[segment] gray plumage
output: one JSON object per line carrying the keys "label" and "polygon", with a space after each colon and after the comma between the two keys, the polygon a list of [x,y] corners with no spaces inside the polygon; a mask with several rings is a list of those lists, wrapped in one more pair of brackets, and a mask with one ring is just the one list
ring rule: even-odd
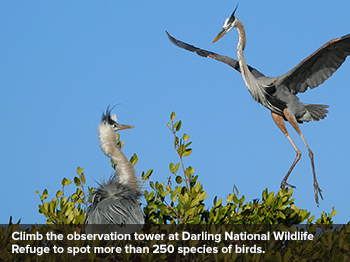
{"label": "gray plumage", "polygon": [[[307,91],[307,87],[314,88],[321,84],[331,76],[342,64],[350,53],[350,34],[341,37],[334,39],[325,44],[291,70],[285,74],[277,77],[267,77],[262,73],[256,69],[248,65],[247,66],[250,72],[260,83],[261,87],[264,91],[262,92],[267,98],[260,99],[258,95],[252,96],[256,100],[272,111],[277,113],[283,115],[282,109],[288,102],[290,107],[294,106],[296,111],[296,117],[299,123],[311,121],[317,121],[326,117],[328,105],[310,104],[301,103],[295,94]],[[216,53],[199,48],[174,38],[166,31],[168,38],[174,45],[192,52],[194,52],[200,56],[215,59],[230,66],[241,73],[239,61],[230,57],[221,55]],[[269,105],[268,98],[273,104],[277,104],[279,100],[282,104],[280,105]],[[242,28],[243,24],[239,21]]]}
{"label": "gray plumage", "polygon": [[100,224],[123,225],[136,224],[140,226],[130,231],[135,231],[141,228],[144,223],[144,217],[139,202],[139,198],[142,194],[140,187],[139,179],[135,175],[135,170],[120,149],[117,143],[115,132],[124,129],[134,128],[132,126],[119,124],[115,115],[111,115],[111,111],[108,106],[106,112],[102,115],[102,120],[98,128],[99,139],[101,148],[104,153],[113,160],[115,167],[115,174],[106,181],[99,183],[99,187],[92,193],[92,202],[87,211],[85,222],[87,224]]}
{"label": "gray plumage", "polygon": [[237,48],[237,54],[238,60],[225,56],[220,55],[210,51],[204,50],[176,39],[166,32],[169,39],[172,43],[179,47],[195,53],[201,56],[215,59],[221,62],[225,63],[241,73],[245,84],[254,99],[270,110],[273,120],[288,139],[297,153],[295,160],[281,183],[281,188],[287,186],[294,187],[286,182],[291,172],[301,157],[301,153],[289,135],[283,120],[288,121],[301,137],[309,152],[309,156],[311,161],[314,181],[314,190],[316,203],[319,205],[318,194],[323,198],[316,177],[313,154],[301,132],[298,123],[313,121],[317,121],[326,117],[328,105],[318,104],[309,104],[300,102],[296,94],[304,92],[309,88],[314,88],[321,84],[331,76],[342,64],[350,53],[350,34],[331,40],[325,44],[287,73],[276,77],[267,77],[263,74],[251,66],[247,65],[243,54],[246,44],[245,30],[243,24],[235,15],[236,8],[230,17],[226,19],[222,29],[213,42],[214,43],[231,30],[236,27],[239,36]]}

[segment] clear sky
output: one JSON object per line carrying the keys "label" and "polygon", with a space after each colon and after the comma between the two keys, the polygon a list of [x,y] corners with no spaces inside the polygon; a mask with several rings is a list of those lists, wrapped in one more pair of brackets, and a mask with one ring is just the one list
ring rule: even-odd
{"label": "clear sky", "polygon": [[[281,181],[295,158],[295,151],[281,132],[274,124],[269,111],[254,101],[245,87],[241,75],[225,64],[201,57],[176,47],[166,38],[165,30],[178,39],[209,50],[236,58],[237,31],[233,30],[215,44],[211,43],[236,5],[236,1],[0,1],[0,71],[0,108],[1,130],[0,143],[2,179],[0,223],[7,223],[11,215],[15,222],[22,217],[22,223],[44,223],[44,216],[38,213],[39,196],[34,191],[48,188],[50,200],[60,188],[62,177],[74,178],[78,166],[83,167],[88,185],[93,186],[103,177],[108,177],[112,171],[109,160],[100,150],[97,135],[97,128],[102,113],[109,104],[122,103],[114,109],[120,123],[135,125],[134,129],[120,132],[125,144],[123,150],[128,159],[135,151],[140,159],[136,166],[138,173],[154,168],[152,181],[168,181],[170,162],[177,163],[178,158],[173,148],[173,137],[166,125],[173,110],[183,122],[182,130],[191,136],[193,152],[191,156],[185,159],[185,164],[193,166],[208,194],[207,205],[211,207],[214,196],[226,198],[235,184],[248,201],[260,197],[265,188],[277,193]],[[248,63],[270,77],[284,74],[329,40],[350,33],[350,1],[313,1],[240,1],[236,15],[245,25],[247,40],[245,56]],[[307,151],[298,135],[288,126],[291,135],[303,154],[302,158],[289,179],[289,183],[297,186],[294,195],[296,205],[311,212],[318,218],[322,211],[331,212],[334,205],[339,214],[334,217],[336,224],[350,221],[349,196],[349,131],[350,61],[346,61],[338,71],[322,85],[299,96],[302,102],[331,105],[326,120],[301,124],[301,130],[315,155],[316,173],[325,199],[317,209],[314,198],[311,166]]]}

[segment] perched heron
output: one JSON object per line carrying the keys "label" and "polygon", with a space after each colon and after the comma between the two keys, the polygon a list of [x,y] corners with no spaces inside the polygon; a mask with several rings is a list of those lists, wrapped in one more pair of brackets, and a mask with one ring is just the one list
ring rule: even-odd
{"label": "perched heron", "polygon": [[[98,128],[99,139],[101,148],[105,155],[111,158],[115,166],[115,174],[106,182],[102,182],[92,195],[92,202],[87,211],[85,224],[105,224],[123,226],[134,224],[132,231],[136,231],[141,228],[144,223],[144,216],[138,201],[142,193],[140,187],[139,179],[135,175],[135,171],[133,167],[122,152],[117,143],[115,132],[120,130],[133,128],[134,126],[119,124],[115,114],[111,115],[111,111],[108,106],[106,111],[102,116],[102,120]],[[140,225],[135,227],[135,225]]]}
{"label": "perched heron", "polygon": [[318,193],[323,198],[316,177],[313,152],[311,150],[302,134],[298,123],[313,121],[317,121],[326,117],[328,105],[312,104],[308,104],[300,102],[296,94],[318,86],[326,80],[340,67],[350,53],[350,34],[332,40],[325,44],[291,70],[283,75],[275,77],[267,77],[263,74],[246,63],[243,53],[246,43],[245,31],[243,24],[235,15],[236,7],[231,16],[225,20],[223,27],[219,34],[214,38],[213,44],[232,29],[236,28],[239,36],[237,48],[237,53],[238,61],[232,58],[220,55],[210,51],[204,50],[175,39],[166,32],[171,42],[177,46],[196,53],[201,56],[215,59],[229,65],[241,73],[245,84],[248,90],[254,99],[270,110],[273,120],[288,139],[297,153],[296,157],[287,173],[281,183],[281,190],[287,186],[295,187],[287,183],[287,179],[295,166],[301,157],[301,153],[289,135],[285,125],[284,120],[289,122],[299,135],[308,150],[313,172],[315,201],[319,206]]}

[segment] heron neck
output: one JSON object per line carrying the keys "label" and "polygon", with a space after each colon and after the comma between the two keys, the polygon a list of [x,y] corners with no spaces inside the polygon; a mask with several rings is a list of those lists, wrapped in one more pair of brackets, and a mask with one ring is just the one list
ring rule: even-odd
{"label": "heron neck", "polygon": [[135,175],[135,171],[131,164],[127,159],[119,147],[117,143],[115,133],[109,125],[105,123],[101,123],[98,129],[99,136],[101,149],[106,155],[112,159],[115,166],[115,174],[118,178],[120,183],[127,185],[131,189],[135,191],[139,191],[139,183],[137,178]]}
{"label": "heron neck", "polygon": [[[249,78],[249,74],[250,72],[247,65],[243,54],[243,50],[245,49],[246,43],[246,39],[245,30],[242,22],[237,18],[236,19],[236,26],[239,36],[239,38],[237,46],[237,55],[239,62],[239,63],[241,70],[242,75],[245,82]],[[247,83],[246,84],[248,89],[249,89]]]}
{"label": "heron neck", "polygon": [[126,157],[123,153],[118,146],[115,146],[112,154],[111,157],[115,165],[115,174],[118,178],[120,183],[126,185],[135,192],[139,194],[140,190],[138,178],[135,175],[135,171],[133,167]]}
{"label": "heron neck", "polygon": [[261,84],[258,79],[256,79],[249,69],[245,60],[243,53],[243,51],[246,45],[246,39],[245,32],[243,24],[240,20],[236,18],[236,26],[239,36],[239,38],[237,48],[237,55],[239,62],[240,67],[242,76],[245,83],[246,87],[249,91],[254,99],[259,102],[263,104],[265,104],[265,92]]}
{"label": "heron neck", "polygon": [[117,145],[116,147],[115,145],[113,153],[111,156],[115,165],[115,168],[116,174],[118,177],[121,183],[127,182],[131,176],[132,177],[134,175],[134,171],[130,163]]}
{"label": "heron neck", "polygon": [[[237,18],[236,19],[236,26],[239,36],[239,40],[237,50],[240,49],[243,51],[245,49],[246,43],[246,36],[244,27],[242,22]],[[243,52],[242,55],[243,57]]]}

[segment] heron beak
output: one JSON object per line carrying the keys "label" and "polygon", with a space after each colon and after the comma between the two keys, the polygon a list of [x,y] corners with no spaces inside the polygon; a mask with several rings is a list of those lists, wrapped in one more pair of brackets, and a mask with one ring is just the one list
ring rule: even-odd
{"label": "heron beak", "polygon": [[215,38],[212,43],[215,43],[217,41],[223,36],[227,33],[227,30],[223,28]]}
{"label": "heron beak", "polygon": [[121,130],[134,128],[134,126],[130,125],[118,124],[117,128],[119,129],[117,130]]}

